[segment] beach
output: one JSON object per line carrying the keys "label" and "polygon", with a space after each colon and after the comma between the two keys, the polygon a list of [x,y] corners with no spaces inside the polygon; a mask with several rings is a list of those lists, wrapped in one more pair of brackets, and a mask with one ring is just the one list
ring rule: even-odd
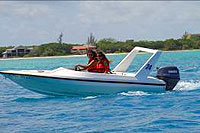
{"label": "beach", "polygon": [[[46,59],[51,58],[65,58],[78,57],[76,58],[80,57],[84,57],[87,55],[85,54],[81,55],[73,55],[59,56],[51,56],[37,57],[26,57],[12,58],[0,58],[0,60],[16,60],[31,59],[43,59],[48,58]],[[161,51],[164,52],[189,52],[200,51],[200,49],[195,49],[191,50],[179,50],[165,51]],[[120,55],[127,54],[129,53],[108,53],[105,55]]]}
{"label": "beach", "polygon": [[[84,54],[82,55],[73,55],[59,56],[52,56],[38,57],[26,57],[12,58],[0,58],[0,60],[16,60],[31,59],[43,59],[48,58],[46,59],[51,58],[65,58],[78,57],[76,58],[80,57],[84,57],[88,55]],[[128,53],[109,53],[107,54],[105,55],[115,55],[126,54]]]}

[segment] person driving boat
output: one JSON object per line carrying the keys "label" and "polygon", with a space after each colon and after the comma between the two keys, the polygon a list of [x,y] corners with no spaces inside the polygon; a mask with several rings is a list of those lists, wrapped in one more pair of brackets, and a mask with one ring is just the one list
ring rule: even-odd
{"label": "person driving boat", "polygon": [[88,60],[89,58],[87,65],[80,65],[80,64],[75,66],[75,71],[80,71],[87,70],[89,72],[97,72],[97,62],[98,64],[97,53],[95,51],[91,50],[89,50],[87,54]]}

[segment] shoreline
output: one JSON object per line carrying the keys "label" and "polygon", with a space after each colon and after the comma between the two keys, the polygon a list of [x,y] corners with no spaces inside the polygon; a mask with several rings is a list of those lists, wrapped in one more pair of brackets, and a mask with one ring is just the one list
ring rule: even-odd
{"label": "shoreline", "polygon": [[[79,57],[84,57],[87,55],[85,54],[81,55],[71,55],[57,56],[51,56],[37,57],[26,57],[12,58],[0,58],[0,62],[2,60],[6,61],[7,60],[23,60],[26,59],[24,60],[29,59],[46,59],[51,58],[49,59],[56,58],[64,58]],[[189,50],[177,50],[165,51],[161,51],[164,52],[189,52],[200,51],[200,49],[193,49]],[[127,53],[109,53],[105,55],[116,55],[125,54],[129,54]]]}
{"label": "shoreline", "polygon": [[200,49],[192,49],[190,50],[175,50],[163,51],[161,52],[189,52],[200,51]]}

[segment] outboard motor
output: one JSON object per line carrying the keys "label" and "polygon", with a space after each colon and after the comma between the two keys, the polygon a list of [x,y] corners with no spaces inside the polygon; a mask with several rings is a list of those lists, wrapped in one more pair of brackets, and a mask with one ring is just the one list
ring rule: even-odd
{"label": "outboard motor", "polygon": [[157,71],[157,76],[156,76],[157,78],[162,80],[166,82],[166,90],[173,90],[173,89],[176,85],[180,79],[179,71],[177,67],[173,66],[169,66],[167,67],[159,68]]}

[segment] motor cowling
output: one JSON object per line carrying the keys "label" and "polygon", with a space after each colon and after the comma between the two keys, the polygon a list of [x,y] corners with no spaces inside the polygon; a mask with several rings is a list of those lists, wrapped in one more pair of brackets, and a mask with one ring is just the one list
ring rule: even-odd
{"label": "motor cowling", "polygon": [[158,69],[157,72],[157,78],[162,80],[166,82],[166,90],[173,90],[173,89],[176,85],[180,79],[179,71],[177,67],[173,66],[166,66],[168,67],[163,67]]}

